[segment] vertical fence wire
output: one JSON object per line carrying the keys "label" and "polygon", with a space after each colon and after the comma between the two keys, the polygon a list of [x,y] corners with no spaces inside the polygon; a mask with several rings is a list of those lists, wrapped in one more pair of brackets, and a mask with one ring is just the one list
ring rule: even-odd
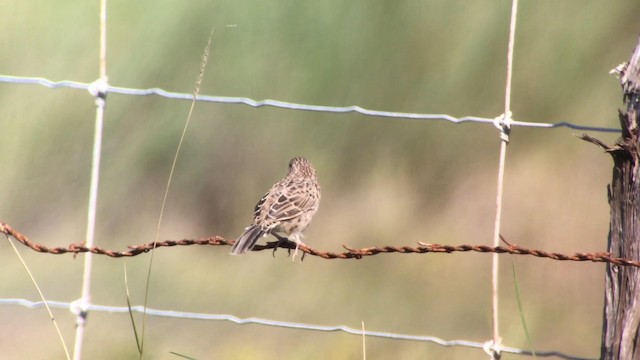
{"label": "vertical fence wire", "polygon": [[[100,0],[99,18],[100,23],[99,56],[99,78],[91,92],[95,96],[96,112],[92,158],[90,188],[87,216],[87,228],[85,241],[87,246],[94,246],[99,176],[102,137],[104,114],[106,102],[107,79],[106,72],[106,8],[107,0]],[[90,253],[86,253],[84,258],[81,296],[75,307],[76,319],[76,330],[73,357],[74,360],[78,360],[82,358],[82,348],[88,308],[90,301],[90,292],[92,263],[93,255]]]}
{"label": "vertical fence wire", "polygon": [[[494,228],[493,245],[496,246],[500,245],[500,235],[503,192],[506,152],[507,147],[509,140],[509,134],[512,120],[511,115],[510,103],[513,63],[513,56],[517,14],[518,0],[513,0],[512,3],[507,56],[507,70],[505,90],[505,102],[504,113],[501,119],[500,129],[501,133],[501,142],[496,195],[496,212]],[[490,355],[495,359],[500,359],[500,349],[501,341],[499,329],[499,299],[498,295],[499,283],[499,259],[498,254],[494,253],[492,257],[492,316],[493,348]]]}

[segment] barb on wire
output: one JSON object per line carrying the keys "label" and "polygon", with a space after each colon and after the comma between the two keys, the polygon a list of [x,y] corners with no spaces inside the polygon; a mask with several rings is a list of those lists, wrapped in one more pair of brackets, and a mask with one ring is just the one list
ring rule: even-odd
{"label": "barb on wire", "polygon": [[[375,337],[396,340],[400,340],[424,342],[429,342],[446,347],[461,346],[482,349],[484,345],[483,343],[464,340],[445,340],[434,336],[414,335],[355,329],[344,325],[336,325],[332,326],[302,323],[288,322],[259,318],[240,318],[227,314],[218,314],[198,313],[169,310],[163,310],[146,308],[147,315],[160,317],[216,321],[229,321],[239,325],[252,324],[275,327],[310,331],[331,332],[343,332],[353,335]],[[112,313],[129,313],[130,310],[134,312],[143,313],[144,306],[122,307],[89,304],[89,311],[98,311]],[[44,302],[37,302],[24,299],[0,299],[0,305],[17,305],[32,309],[44,307]],[[535,350],[535,357],[556,357],[568,360],[587,360],[589,359],[569,355],[556,351],[541,351]],[[501,352],[533,356],[532,351],[509,347],[501,347]],[[47,301],[48,305],[53,308],[68,309],[72,304],[59,301]]]}
{"label": "barb on wire", "polygon": [[[566,254],[526,248],[517,245],[499,246],[475,245],[468,244],[454,245],[433,244],[418,242],[418,246],[414,247],[408,246],[394,246],[374,247],[358,249],[344,246],[347,251],[342,253],[320,251],[301,244],[298,249],[306,254],[326,259],[360,259],[364,257],[387,253],[419,254],[434,253],[472,252],[522,255],[526,255],[560,261],[585,261],[601,263],[609,263],[622,266],[640,267],[640,261],[616,257],[604,252],[580,253]],[[69,253],[74,254],[90,252],[96,254],[117,258],[124,257],[132,257],[149,251],[154,248],[154,243],[150,243],[128,246],[129,251],[116,251],[97,247],[87,247],[82,244],[71,244],[66,247],[49,247],[33,242],[7,224],[0,222],[0,232],[12,237],[24,245],[37,252],[53,254],[62,254]],[[220,236],[213,236],[199,239],[166,240],[155,243],[156,248],[164,247],[198,245],[228,246],[233,244],[234,240],[227,240]],[[252,251],[273,250],[278,248],[295,249],[295,243],[289,242],[274,241],[261,245],[256,245]]]}
{"label": "barb on wire", "polygon": [[[266,106],[292,110],[339,113],[357,113],[368,116],[391,118],[422,120],[443,120],[455,123],[463,123],[470,122],[490,124],[495,124],[495,119],[472,116],[457,117],[446,114],[426,114],[383,111],[367,109],[356,105],[343,107],[300,104],[268,99],[262,100],[256,100],[244,97],[233,97],[198,95],[195,100],[205,102],[247,105],[253,107],[261,107]],[[51,88],[68,88],[88,90],[91,84],[66,80],[60,81],[54,81],[39,77],[24,77],[0,75],[0,82],[6,83],[39,85]],[[109,86],[108,92],[126,95],[144,96],[155,95],[171,99],[193,101],[193,94],[167,91],[160,88],[139,89]],[[612,128],[582,125],[566,122],[547,123],[537,122],[511,121],[511,126],[551,129],[552,128],[567,128],[586,131],[620,133],[620,128]]]}

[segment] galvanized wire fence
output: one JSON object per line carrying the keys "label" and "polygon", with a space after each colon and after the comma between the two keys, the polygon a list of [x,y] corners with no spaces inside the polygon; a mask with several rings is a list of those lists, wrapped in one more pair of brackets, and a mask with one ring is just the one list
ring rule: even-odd
{"label": "galvanized wire fence", "polygon": [[[158,88],[140,89],[113,86],[107,82],[106,58],[106,1],[102,0],[101,10],[101,47],[99,79],[93,83],[85,83],[68,80],[57,81],[39,77],[27,77],[0,75],[0,83],[19,85],[43,86],[53,89],[65,88],[89,91],[96,99],[97,111],[91,189],[89,200],[87,239],[93,239],[99,174],[102,113],[108,93],[130,96],[159,96],[169,99],[244,105],[254,107],[272,107],[296,111],[309,111],[333,114],[356,113],[377,118],[410,119],[425,121],[446,121],[456,124],[469,122],[485,124],[498,127],[502,144],[501,159],[503,165],[510,127],[525,127],[545,129],[566,128],[587,131],[617,133],[619,129],[579,124],[564,121],[552,122],[525,122],[512,119],[510,112],[510,76],[508,76],[505,105],[505,114],[492,118],[472,116],[457,117],[446,114],[407,113],[368,109],[356,105],[346,106],[332,106],[301,104],[269,99],[258,100],[242,97],[232,97],[201,95],[174,92]],[[499,331],[495,319],[493,339],[484,343],[461,340],[444,340],[437,337],[401,334],[397,333],[359,330],[342,325],[328,326],[253,318],[243,319],[227,314],[211,314],[152,309],[145,306],[117,307],[91,304],[89,300],[91,276],[91,264],[89,259],[85,266],[85,276],[83,292],[79,300],[71,303],[47,300],[46,304],[52,307],[69,309],[77,316],[78,328],[75,341],[74,358],[81,359],[83,331],[87,313],[93,311],[116,313],[140,312],[150,316],[217,321],[230,321],[237,324],[252,324],[312,331],[337,332],[398,340],[429,342],[444,346],[461,346],[482,349],[494,358],[499,358],[500,353],[506,353],[575,359],[581,358],[554,351],[532,351],[503,346],[500,341]],[[506,253],[537,256],[560,260],[607,262],[627,266],[639,266],[638,262],[627,259],[612,258],[610,254],[594,253],[561,254],[509,245],[505,247],[474,245],[447,246],[421,243],[418,247],[392,247],[361,249],[349,249],[343,254],[326,253],[303,247],[305,253],[326,258],[354,258],[392,252],[409,253],[448,253],[456,251],[474,251],[486,253]],[[181,245],[229,245],[225,239],[209,239],[160,242],[135,246],[127,252],[120,252],[99,248],[92,243],[56,248],[47,248],[29,241],[24,235],[15,232],[6,224],[0,223],[1,231],[37,251],[54,254],[67,253],[79,253],[132,256],[152,250],[158,247]],[[0,305],[21,306],[29,308],[39,308],[45,305],[44,301],[37,302],[24,299],[0,299]],[[513,43],[517,5],[517,0],[513,2],[509,56],[509,75],[512,71]],[[495,241],[499,237],[501,200],[498,196]],[[501,183],[504,167],[500,168],[498,193],[502,194]],[[257,251],[276,247],[272,244],[256,248]],[[497,320],[497,300],[495,300],[493,317]],[[497,261],[493,273],[497,273]],[[494,293],[497,289],[497,281],[494,285]]]}
{"label": "galvanized wire fence", "polygon": [[[357,105],[343,106],[330,106],[294,103],[271,99],[257,100],[244,97],[234,97],[203,95],[197,95],[196,101],[203,102],[244,105],[254,107],[271,107],[289,110],[310,111],[336,114],[347,113],[357,113],[367,116],[383,118],[407,119],[433,121],[447,121],[453,123],[471,123],[494,124],[496,119],[473,116],[457,117],[447,114],[409,113],[384,111],[365,108]],[[88,91],[93,88],[95,84],[66,80],[55,81],[39,77],[12,76],[0,74],[0,83],[5,83],[27,85],[37,85],[55,89],[68,88]],[[114,86],[106,84],[106,93],[137,96],[158,96],[169,99],[192,101],[193,94],[169,91],[161,88],[138,89]],[[511,126],[545,129],[564,128],[586,131],[613,133],[619,133],[620,129],[579,124],[565,121],[549,122],[528,122],[515,120],[511,122]]]}

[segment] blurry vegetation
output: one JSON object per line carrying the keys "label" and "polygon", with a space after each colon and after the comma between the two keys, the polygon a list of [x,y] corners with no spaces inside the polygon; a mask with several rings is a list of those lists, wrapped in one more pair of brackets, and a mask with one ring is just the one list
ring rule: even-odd
{"label": "blurry vegetation", "polygon": [[[209,29],[215,27],[213,51],[201,93],[339,106],[356,105],[379,110],[493,117],[503,112],[507,33],[510,5],[509,1],[308,1],[274,1],[109,2],[108,11],[108,71],[110,85],[191,92]],[[317,168],[323,188],[321,209],[306,234],[308,245],[338,252],[342,243],[356,247],[413,244],[417,241],[440,243],[491,243],[499,136],[491,125],[382,119],[353,114],[314,113],[199,102],[190,127],[170,193],[160,239],[192,238],[217,234],[234,239],[250,221],[254,203],[284,172],[291,156],[307,156]],[[358,327],[363,320],[368,329],[484,341],[490,339],[490,257],[476,254],[434,255],[385,255],[359,261],[326,261],[308,257],[302,264],[289,262],[283,254],[256,253],[232,259],[224,248],[159,249],[151,283],[151,307]],[[623,1],[593,2],[521,1],[516,42],[513,109],[516,120],[617,127],[616,109],[621,103],[618,83],[607,71],[628,58],[637,39],[639,5]],[[0,218],[37,241],[51,246],[83,241],[94,114],[93,99],[82,91],[0,83]],[[596,148],[576,139],[568,129],[543,130],[514,128],[507,158],[504,233],[513,244],[559,251],[603,251],[608,229],[606,186],[610,178],[611,161]],[[100,185],[97,244],[113,249],[152,240],[167,176],[190,103],[156,97],[135,97],[112,94],[108,97]],[[97,78],[98,2],[43,2],[9,0],[0,15],[0,73],[91,82]],[[604,266],[515,257],[529,330],[537,347],[593,357],[599,350]],[[360,338],[343,334],[321,334],[223,323],[151,318],[147,342],[148,358],[170,358],[169,350],[203,359],[361,358]],[[0,306],[0,345],[4,358],[56,358],[62,353],[45,312]],[[127,261],[134,304],[142,303],[148,255],[126,260],[96,259],[92,302],[125,306],[121,261]],[[91,314],[86,335],[85,357],[95,359],[134,356],[135,344],[127,315]],[[81,261],[70,256],[44,255],[23,251],[50,300],[73,301],[80,293]],[[479,350],[441,348],[437,345],[369,339],[367,353],[373,358],[486,358]],[[501,331],[506,345],[527,347],[519,321],[508,261],[503,257],[501,292]],[[0,298],[37,298],[11,251],[1,251]],[[70,342],[75,321],[66,311],[58,315]],[[615,140],[616,134],[599,134],[600,138]]]}

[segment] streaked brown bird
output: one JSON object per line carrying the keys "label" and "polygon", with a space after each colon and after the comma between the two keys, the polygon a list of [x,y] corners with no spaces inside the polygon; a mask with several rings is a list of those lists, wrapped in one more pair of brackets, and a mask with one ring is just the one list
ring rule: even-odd
{"label": "streaked brown bird", "polygon": [[293,256],[294,259],[299,245],[302,244],[303,231],[307,228],[318,209],[321,196],[320,189],[315,170],[309,161],[301,157],[297,157],[290,160],[288,174],[281,180],[275,184],[271,188],[258,202],[255,207],[253,221],[236,241],[231,250],[231,254],[238,255],[251,251],[260,238],[272,234],[279,238],[283,237],[296,242],[296,249]]}

